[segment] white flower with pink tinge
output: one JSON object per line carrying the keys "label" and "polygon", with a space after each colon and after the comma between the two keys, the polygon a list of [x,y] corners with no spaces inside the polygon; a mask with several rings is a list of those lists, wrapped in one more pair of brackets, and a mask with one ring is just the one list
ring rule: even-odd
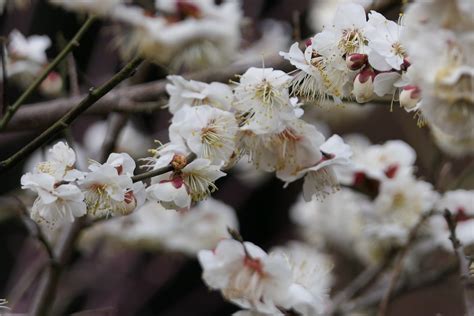
{"label": "white flower with pink tinge", "polygon": [[94,161],[89,167],[90,172],[86,174],[85,178],[79,182],[80,186],[84,193],[89,215],[100,217],[114,215],[127,215],[134,211],[137,207],[144,203],[145,197],[144,184],[140,182],[133,183],[131,178],[135,168],[135,163],[131,157],[127,154],[118,154],[112,153],[105,164],[100,164]]}
{"label": "white flower with pink tinge", "polygon": [[227,299],[243,308],[276,315],[281,313],[278,304],[286,299],[292,280],[292,274],[286,259],[280,255],[269,255],[257,246],[249,242],[242,242],[226,239],[220,242],[215,250],[203,250],[199,252],[198,258],[203,270],[203,278],[207,285],[212,289],[220,290],[223,296]]}
{"label": "white flower with pink tinge", "polygon": [[84,202],[84,195],[76,185],[70,184],[58,184],[53,176],[45,173],[26,173],[21,179],[22,188],[31,190],[37,193],[38,196],[33,205],[30,215],[32,219],[39,223],[46,223],[50,228],[54,228],[58,225],[74,221],[76,217],[80,217],[86,215],[86,205]]}
{"label": "white flower with pink tinge", "polygon": [[311,200],[314,195],[317,199],[322,199],[329,194],[335,192],[339,187],[334,168],[336,166],[346,166],[350,164],[350,158],[352,154],[351,147],[344,143],[341,137],[337,135],[334,135],[319,147],[321,158],[313,165],[307,166],[296,173],[284,176],[280,174],[279,177],[288,184],[301,178],[304,177],[303,192],[304,199],[307,201]]}
{"label": "white flower with pink tinge", "polygon": [[236,141],[238,129],[238,123],[233,113],[225,111],[206,105],[202,105],[197,107],[192,107],[186,106],[180,109],[175,115],[169,130],[171,142],[176,143],[185,143],[190,150],[196,154],[198,158],[203,158],[208,159],[214,164],[218,164],[227,163],[236,150]]}
{"label": "white flower with pink tinge", "polygon": [[193,161],[180,170],[168,172],[162,175],[152,178],[152,184],[146,189],[147,193],[148,199],[160,202],[165,208],[178,210],[185,209],[189,209],[192,201],[199,201],[204,199],[217,189],[214,183],[217,179],[222,177],[226,174],[220,170],[220,166],[212,165],[210,161],[202,158],[198,158]]}
{"label": "white flower with pink tinge", "polygon": [[62,142],[58,142],[49,150],[46,157],[46,161],[37,164],[34,169],[34,173],[44,173],[53,176],[56,182],[66,181],[68,182],[83,178],[84,174],[78,170],[74,168],[76,160],[76,155],[73,149],[70,148],[66,143]]}

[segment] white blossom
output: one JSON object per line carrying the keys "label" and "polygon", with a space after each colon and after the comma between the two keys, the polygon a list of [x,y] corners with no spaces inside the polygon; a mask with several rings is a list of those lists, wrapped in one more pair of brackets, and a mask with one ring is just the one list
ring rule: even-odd
{"label": "white blossom", "polygon": [[260,248],[249,242],[241,243],[235,240],[223,239],[214,251],[204,250],[199,252],[198,258],[203,270],[203,279],[210,288],[220,290],[225,298],[245,309],[250,309],[265,313],[279,314],[277,303],[285,299],[287,292],[292,280],[292,273],[286,260],[281,256],[268,255]]}
{"label": "white blossom", "polygon": [[152,184],[147,189],[148,198],[152,200],[159,201],[165,208],[176,209],[189,209],[192,201],[199,201],[204,199],[217,189],[214,182],[218,179],[226,174],[220,170],[220,166],[212,165],[210,161],[202,158],[198,158],[191,162],[178,172],[172,171],[156,177],[152,178]]}
{"label": "white blossom", "polygon": [[69,222],[73,222],[76,217],[80,217],[86,214],[86,205],[84,202],[84,195],[76,185],[70,184],[65,184],[57,185],[56,180],[53,176],[45,173],[27,173],[21,177],[22,188],[32,190],[38,194],[30,213],[32,219],[39,223],[46,223],[49,227],[54,228],[59,225]]}
{"label": "white blossom", "polygon": [[195,153],[197,157],[208,159],[214,164],[227,163],[236,149],[236,140],[238,128],[237,120],[232,113],[214,108],[206,105],[195,107],[183,107],[174,117],[170,129],[170,138],[172,142],[180,142],[176,137],[181,137],[191,151]]}
{"label": "white blossom", "polygon": [[187,80],[180,76],[175,75],[171,75],[166,78],[171,82],[166,85],[166,91],[170,96],[168,105],[170,112],[174,114],[184,106],[186,105],[193,106],[206,104],[222,110],[229,110],[233,99],[232,89],[227,85],[217,82],[207,83],[191,80]]}
{"label": "white blossom", "polygon": [[294,117],[294,108],[290,101],[288,88],[291,77],[282,71],[271,68],[257,68],[251,67],[240,77],[240,81],[234,92],[235,96],[234,108],[243,113],[249,113],[244,123],[243,128],[258,134],[281,131],[281,119]]}

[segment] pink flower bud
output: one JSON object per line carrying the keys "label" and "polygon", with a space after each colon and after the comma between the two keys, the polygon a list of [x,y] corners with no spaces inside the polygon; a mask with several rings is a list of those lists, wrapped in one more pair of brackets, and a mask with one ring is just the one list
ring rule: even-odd
{"label": "pink flower bud", "polygon": [[368,56],[366,54],[354,53],[352,54],[348,54],[346,57],[346,63],[347,67],[351,70],[357,70],[365,66],[368,60]]}
{"label": "pink flower bud", "polygon": [[402,70],[406,71],[411,64],[408,57],[405,57],[403,60],[403,62],[401,66],[401,70]]}
{"label": "pink flower bud", "polygon": [[58,73],[53,71],[54,72],[49,73],[47,77],[44,79],[39,88],[41,93],[48,96],[58,96],[60,93],[62,89],[63,85],[63,81],[61,77]]}
{"label": "pink flower bud", "polygon": [[353,86],[353,90],[352,93],[355,97],[357,102],[362,103],[367,102],[373,99],[374,95],[374,86],[373,81],[374,83],[375,74],[374,70],[370,67],[366,67],[360,71],[355,78]]}
{"label": "pink flower bud", "polygon": [[312,38],[308,38],[305,42],[306,47],[308,47],[312,45]]}
{"label": "pink flower bud", "polygon": [[399,99],[400,105],[409,111],[415,109],[418,103],[421,98],[421,91],[417,86],[409,85],[404,87],[403,87],[400,93]]}

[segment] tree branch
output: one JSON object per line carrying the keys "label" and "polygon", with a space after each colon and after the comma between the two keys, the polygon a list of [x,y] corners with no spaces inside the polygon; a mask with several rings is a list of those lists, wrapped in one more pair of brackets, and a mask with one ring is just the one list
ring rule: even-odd
{"label": "tree branch", "polygon": [[434,210],[431,211],[423,214],[418,221],[412,228],[409,233],[407,241],[404,246],[400,250],[398,256],[394,265],[393,273],[388,287],[384,295],[381,303],[379,307],[378,316],[385,316],[387,309],[392,293],[395,289],[401,273],[403,268],[403,262],[406,255],[416,240],[417,235],[419,230],[428,218],[435,214]]}
{"label": "tree branch", "polygon": [[58,64],[74,49],[72,48],[79,46],[79,41],[88,29],[93,23],[95,19],[94,16],[90,16],[75,35],[59,54],[56,57],[30,85],[15,102],[13,105],[9,106],[5,114],[2,118],[0,122],[0,131],[3,131],[15,113],[20,107],[37,88],[41,83],[48,75],[51,71],[55,69]]}
{"label": "tree branch", "polygon": [[[140,181],[160,175],[170,171],[173,171],[175,169],[170,165],[164,167],[146,172],[136,175],[131,178],[133,182],[137,182]],[[195,158],[196,160],[196,155],[192,153],[186,157],[186,164],[188,164],[194,160]]]}
{"label": "tree branch", "polygon": [[454,251],[459,263],[459,268],[461,276],[461,281],[463,285],[463,293],[466,315],[474,315],[474,279],[471,275],[470,270],[470,266],[471,262],[466,256],[463,245],[457,237],[456,232],[456,222],[452,215],[450,211],[446,209],[444,213],[444,217],[448,226],[450,233],[450,238]]}
{"label": "tree branch", "polygon": [[[170,82],[165,79],[151,82],[139,84],[118,89],[113,91],[103,98],[91,109],[85,112],[89,114],[106,114],[112,112],[125,112],[129,113],[140,112],[150,112],[158,110],[161,107],[155,102],[166,94],[165,86]],[[75,106],[85,95],[78,97],[61,98],[51,101],[29,104],[22,107],[12,119],[5,130],[12,131],[28,130],[42,128],[50,125],[57,120],[62,115]],[[236,74],[240,74],[246,71],[249,67],[261,65],[261,58],[254,61],[243,64],[234,64],[224,68],[215,68],[184,75],[187,79],[196,80],[206,82],[216,81],[225,82],[233,78]],[[266,66],[286,70],[292,69],[290,64],[282,58],[276,54],[265,59]],[[153,101],[153,103],[145,104],[141,104],[139,108],[136,102],[146,102]]]}
{"label": "tree branch", "polygon": [[136,58],[131,61],[116,74],[107,82],[97,89],[92,89],[89,93],[81,102],[71,109],[60,119],[45,131],[15,154],[0,163],[0,173],[1,173],[15,165],[44,144],[50,139],[71,124],[78,116],[84,112],[121,82],[133,74],[135,70],[143,60],[140,58]]}

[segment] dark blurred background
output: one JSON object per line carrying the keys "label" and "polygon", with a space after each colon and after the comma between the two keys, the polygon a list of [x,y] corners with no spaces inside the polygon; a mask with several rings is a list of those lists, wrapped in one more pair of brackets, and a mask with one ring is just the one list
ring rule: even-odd
{"label": "dark blurred background", "polygon": [[[228,315],[239,309],[221,299],[220,293],[209,291],[201,279],[201,269],[197,261],[178,254],[148,253],[121,248],[112,256],[102,257],[100,249],[86,255],[77,252],[62,279],[55,304],[62,314],[89,315],[95,314],[78,311],[101,309],[101,315],[164,315],[168,316],[187,315]],[[232,175],[218,182],[219,191],[214,196],[236,208],[243,238],[266,249],[298,237],[287,215],[289,207],[293,204],[301,189],[301,183],[297,182],[284,189],[280,180],[271,179],[257,188],[249,187]],[[418,175],[429,181],[434,179],[434,167],[439,159],[446,159],[435,147],[427,129],[419,129],[410,114],[395,108],[391,113],[387,107],[378,107],[366,117],[330,125],[333,131],[340,134],[356,132],[368,136],[374,144],[390,139],[403,139],[418,151]],[[7,298],[13,295],[10,291],[24,275],[38,270],[46,259],[42,247],[30,237],[17,217],[0,213],[0,298]],[[59,50],[61,37],[68,39],[72,37],[80,26],[82,19],[75,14],[50,5],[46,1],[32,0],[29,8],[9,12],[0,17],[0,34],[7,37],[12,29],[19,29],[24,35],[47,34],[53,41],[47,56],[53,58]],[[121,62],[111,42],[113,23],[103,21],[96,23],[85,35],[80,46],[74,52],[82,92],[105,81],[119,69]],[[390,306],[390,315],[410,315],[414,316],[433,315],[455,316],[462,315],[462,302],[458,277],[454,274],[438,284],[398,296]],[[313,35],[305,22],[311,0],[243,0],[243,11],[255,24],[262,19],[271,18],[294,24],[295,11],[300,18],[302,37]],[[129,119],[147,134],[154,136],[164,134],[170,115],[165,110],[152,114],[135,115]],[[6,158],[36,136],[40,131],[0,134],[0,159]],[[0,178],[0,195],[18,189],[23,166],[18,165]],[[363,268],[358,264],[353,262],[342,267],[336,265],[335,273],[338,277],[334,291],[338,290]],[[75,141],[81,142],[84,130],[93,122],[105,119],[105,116],[88,115],[80,118],[72,125],[72,134]],[[29,303],[37,285],[25,283],[26,291],[16,308],[16,312],[27,312]],[[148,66],[146,73],[142,75],[145,80],[156,80],[165,76],[165,72],[159,66]],[[13,86],[9,86],[9,99],[14,100],[21,92]],[[40,95],[33,95],[27,103],[44,100]],[[394,7],[388,16],[397,16],[398,8]],[[249,41],[259,34],[250,32]],[[335,253],[336,259],[343,255]]]}

